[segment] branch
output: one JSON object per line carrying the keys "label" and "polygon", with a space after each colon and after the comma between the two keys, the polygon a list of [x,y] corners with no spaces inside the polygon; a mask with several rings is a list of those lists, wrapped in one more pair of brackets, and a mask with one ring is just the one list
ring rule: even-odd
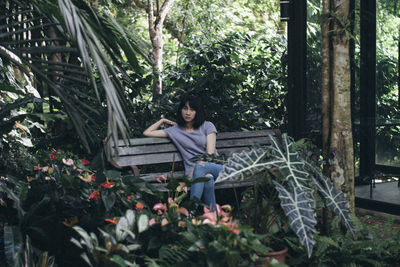
{"label": "branch", "polygon": [[174,1],[175,0],[165,0],[165,1],[162,6],[156,20],[155,24],[156,29],[161,29],[166,16],[166,15],[170,9]]}
{"label": "branch", "polygon": [[153,22],[154,18],[153,11],[154,13],[153,8],[153,4],[152,0],[148,0],[148,16],[149,30],[152,31],[154,30],[154,26]]}

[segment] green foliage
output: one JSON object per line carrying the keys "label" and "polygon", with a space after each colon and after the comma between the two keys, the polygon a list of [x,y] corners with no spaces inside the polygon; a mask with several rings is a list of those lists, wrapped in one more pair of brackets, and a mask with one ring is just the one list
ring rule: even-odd
{"label": "green foliage", "polygon": [[[216,182],[216,183],[227,180],[242,180],[251,178],[255,174],[269,170],[273,173],[278,173],[273,176],[275,188],[278,192],[280,204],[285,212],[288,222],[293,230],[299,238],[301,243],[307,248],[308,257],[311,257],[314,243],[313,235],[316,231],[315,227],[317,222],[315,218],[316,199],[313,191],[316,189],[325,199],[327,207],[331,208],[334,213],[339,217],[346,228],[355,236],[355,231],[348,207],[348,204],[342,192],[334,188],[331,181],[321,173],[320,167],[316,167],[314,163],[306,158],[301,157],[303,153],[298,152],[294,143],[286,134],[282,134],[282,146],[275,137],[271,136],[272,145],[268,147],[255,148],[249,151],[243,151],[240,153],[235,153],[229,158]],[[269,175],[264,178],[268,179]]]}
{"label": "green foliage", "polygon": [[262,33],[253,35],[238,33],[234,33],[221,40],[211,42],[202,39],[193,41],[190,47],[184,48],[178,60],[179,64],[175,67],[171,65],[166,70],[166,80],[168,85],[165,89],[166,96],[162,103],[165,103],[164,110],[167,116],[175,117],[175,110],[171,109],[170,103],[177,103],[183,93],[192,93],[201,97],[205,106],[208,115],[208,119],[214,122],[220,131],[247,129],[276,128],[285,122],[285,111],[283,103],[285,94],[284,89],[286,76],[285,71],[286,65],[280,61],[285,57],[285,48],[284,39],[279,37],[271,38]]}
{"label": "green foliage", "polygon": [[42,252],[36,248],[31,245],[30,238],[26,237],[25,243],[22,237],[21,238],[21,233],[18,227],[4,226],[4,244],[5,253],[7,261],[7,266],[13,267],[26,266],[37,266],[50,267],[55,266],[55,258],[52,256],[48,256],[48,252]]}
{"label": "green foliage", "polygon": [[[125,137],[127,133],[127,122],[124,112],[129,104],[126,97],[125,88],[121,80],[129,81],[130,77],[126,72],[124,64],[128,65],[134,71],[141,72],[136,56],[143,49],[133,41],[134,35],[129,35],[106,13],[98,14],[83,1],[61,1],[57,3],[53,1],[2,1],[1,7],[2,21],[5,30],[0,39],[0,44],[6,49],[0,50],[1,57],[6,59],[22,72],[29,76],[33,74],[39,81],[38,86],[41,98],[46,92],[50,102],[54,95],[62,102],[62,110],[68,114],[83,145],[90,151],[90,141],[98,141],[94,138],[99,133],[94,130],[100,128],[99,124],[104,127],[104,116],[107,112],[104,108],[103,103],[108,102],[109,135],[113,134],[115,139],[119,131]],[[32,46],[30,40],[26,40],[27,33],[35,38],[38,44],[46,43],[46,46]],[[13,25],[21,25],[26,16],[35,17],[17,31]],[[14,15],[19,12],[27,15],[21,16]],[[53,57],[56,52],[58,56],[57,60]],[[19,44],[20,39],[25,42]]]}
{"label": "green foliage", "polygon": [[[139,195],[145,198],[153,198],[158,194],[149,190],[145,190],[138,194],[138,188],[145,184],[142,180],[132,177],[122,179],[120,173],[108,171],[99,171],[95,173],[89,166],[87,161],[76,157],[69,153],[53,150],[50,154],[46,154],[46,160],[41,160],[32,170],[31,175],[24,179],[20,179],[11,176],[3,177],[0,188],[0,198],[8,224],[19,231],[23,237],[29,236],[35,246],[56,256],[58,263],[74,262],[78,265],[79,257],[77,248],[70,249],[68,245],[69,240],[73,234],[70,227],[78,223],[83,227],[90,230],[106,224],[105,219],[118,215],[135,204]],[[125,236],[120,232],[125,230],[124,219],[119,226],[119,239]],[[143,232],[147,223],[140,216],[138,220]],[[127,218],[128,225],[132,222],[132,213],[128,213]]]}
{"label": "green foliage", "polygon": [[[289,239],[288,242],[291,246],[292,253],[288,257],[287,261],[290,266],[371,266],[392,266],[399,261],[399,254],[398,250],[394,249],[398,245],[400,236],[398,230],[392,231],[392,222],[388,219],[383,230],[379,229],[377,225],[363,225],[357,218],[353,218],[357,229],[357,240],[348,234],[343,234],[334,226],[333,233],[329,236],[323,236],[317,233],[315,236],[316,243],[312,257],[307,259],[304,255],[305,253],[304,248],[296,245],[294,239]],[[335,220],[333,223],[336,224]]]}

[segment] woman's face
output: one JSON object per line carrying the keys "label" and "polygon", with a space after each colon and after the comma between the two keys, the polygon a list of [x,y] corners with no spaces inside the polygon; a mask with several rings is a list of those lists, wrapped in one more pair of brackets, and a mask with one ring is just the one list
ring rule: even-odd
{"label": "woman's face", "polygon": [[193,121],[196,115],[196,110],[190,107],[188,102],[187,101],[185,105],[182,109],[181,112],[182,117],[186,123],[189,123]]}

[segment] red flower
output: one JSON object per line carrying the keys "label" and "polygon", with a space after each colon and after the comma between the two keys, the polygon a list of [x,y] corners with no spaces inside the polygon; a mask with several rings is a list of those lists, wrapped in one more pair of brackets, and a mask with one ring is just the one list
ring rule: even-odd
{"label": "red flower", "polygon": [[158,183],[162,183],[162,180],[166,181],[167,179],[165,175],[161,175],[157,177],[156,180]]}
{"label": "red flower", "polygon": [[116,184],[113,182],[106,182],[104,183],[103,183],[100,185],[106,188],[111,188]]}
{"label": "red flower", "polygon": [[93,191],[90,195],[88,199],[98,199],[100,198],[100,194],[99,190],[94,190],[96,191]]}
{"label": "red flower", "polygon": [[55,154],[50,154],[50,160],[53,161],[58,159],[57,155],[56,157]]}
{"label": "red flower", "polygon": [[91,181],[96,181],[96,179],[97,179],[95,175],[92,175],[91,177]]}
{"label": "red flower", "polygon": [[128,201],[129,200],[132,200],[134,198],[132,197],[134,196],[131,195],[127,196]]}
{"label": "red flower", "polygon": [[143,204],[140,202],[139,201],[136,205],[136,209],[141,210],[145,209],[144,208]]}
{"label": "red flower", "polygon": [[52,150],[52,154],[55,154],[59,152],[59,151],[53,148]]}
{"label": "red flower", "polygon": [[36,165],[38,166],[34,166],[34,170],[41,170],[44,168],[39,165],[41,164]]}
{"label": "red flower", "polygon": [[116,219],[105,219],[105,221],[112,223],[116,225],[118,222],[118,220]]}
{"label": "red flower", "polygon": [[89,165],[90,163],[91,162],[85,159],[80,159],[81,163],[84,165]]}

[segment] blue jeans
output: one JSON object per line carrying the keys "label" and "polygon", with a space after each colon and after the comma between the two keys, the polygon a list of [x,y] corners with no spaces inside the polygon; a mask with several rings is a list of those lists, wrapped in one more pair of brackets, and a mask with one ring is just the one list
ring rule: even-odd
{"label": "blue jeans", "polygon": [[216,211],[216,203],[214,187],[214,181],[222,170],[224,165],[209,162],[200,163],[196,164],[194,168],[192,177],[194,179],[202,177],[209,177],[210,180],[206,182],[202,182],[191,185],[190,199],[197,198],[201,200],[202,194],[204,198],[204,202],[209,208],[211,204],[213,210]]}

